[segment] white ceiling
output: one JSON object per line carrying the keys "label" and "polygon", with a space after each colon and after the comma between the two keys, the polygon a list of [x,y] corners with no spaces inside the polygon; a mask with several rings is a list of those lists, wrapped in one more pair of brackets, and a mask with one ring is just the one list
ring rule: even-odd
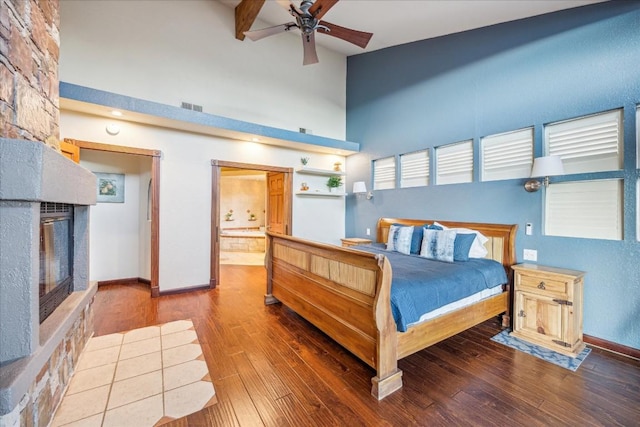
{"label": "white ceiling", "polygon": [[[316,38],[316,43],[329,49],[347,56],[411,42],[440,36],[557,11],[605,1],[606,0],[341,0],[322,18],[334,24],[374,34],[368,46],[364,50],[340,39],[320,34]],[[293,17],[288,12],[277,0],[267,0],[251,29],[254,30],[293,21]],[[216,0],[234,9],[241,0]],[[292,34],[272,36],[277,37],[294,36],[299,37],[299,31]],[[299,0],[294,1],[299,6]],[[246,43],[252,42],[247,39]]]}

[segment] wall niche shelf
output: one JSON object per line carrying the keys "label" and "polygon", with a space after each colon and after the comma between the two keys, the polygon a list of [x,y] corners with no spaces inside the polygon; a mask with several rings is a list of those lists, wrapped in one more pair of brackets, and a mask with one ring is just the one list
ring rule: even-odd
{"label": "wall niche shelf", "polygon": [[348,194],[342,192],[338,192],[318,191],[299,191],[294,194],[301,196],[322,197],[344,197]]}
{"label": "wall niche shelf", "polygon": [[310,175],[329,176],[337,175],[341,176],[345,176],[347,174],[343,171],[339,171],[323,169],[320,169],[304,167],[296,170],[297,173],[302,174]]}

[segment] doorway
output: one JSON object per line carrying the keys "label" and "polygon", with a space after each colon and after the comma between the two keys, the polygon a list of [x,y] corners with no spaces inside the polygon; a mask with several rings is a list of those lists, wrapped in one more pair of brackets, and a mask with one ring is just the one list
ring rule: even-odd
{"label": "doorway", "polygon": [[65,139],[64,142],[75,145],[81,149],[100,151],[110,153],[127,154],[147,157],[151,159],[151,167],[150,178],[146,196],[148,201],[147,206],[148,210],[146,214],[150,223],[150,228],[149,232],[150,236],[150,276],[149,283],[152,297],[159,297],[159,216],[160,174],[160,160],[162,154],[160,150],[153,150],[113,145],[94,142],[71,139]]}
{"label": "doorway", "polygon": [[[216,160],[212,160],[212,196],[211,219],[211,252],[210,263],[211,267],[210,288],[215,288],[219,282],[220,261],[222,253],[228,249],[227,242],[221,239],[231,239],[235,245],[250,247],[258,243],[251,236],[238,234],[246,230],[253,234],[255,228],[260,232],[261,223],[265,225],[263,230],[285,234],[291,234],[291,220],[292,168],[286,168]],[[223,206],[223,193],[222,188],[224,177],[232,175],[241,176],[263,176],[265,193],[262,212],[259,207],[251,205],[246,199],[238,209],[227,203]],[[233,237],[222,235],[223,231],[226,233],[233,232]],[[259,223],[254,226],[252,218]],[[236,226],[235,218],[239,219]]]}

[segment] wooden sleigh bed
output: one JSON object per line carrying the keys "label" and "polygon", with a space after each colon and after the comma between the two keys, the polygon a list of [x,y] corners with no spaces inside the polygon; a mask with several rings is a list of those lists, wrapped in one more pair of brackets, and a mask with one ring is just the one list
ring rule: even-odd
{"label": "wooden sleigh bed", "polygon": [[[515,237],[517,225],[438,221],[445,226],[477,230],[489,239],[484,245],[488,252],[486,257],[496,260],[504,266],[508,281],[500,293],[467,306],[412,326],[405,332],[398,332],[390,304],[392,268],[387,256],[310,241],[290,236],[267,233],[267,288],[265,304],[281,302],[309,321],[356,356],[376,370],[376,376],[372,378],[371,394],[378,399],[382,399],[402,387],[402,372],[398,368],[398,360],[503,313],[502,327],[510,327],[510,312],[512,281],[511,265],[515,263]],[[380,218],[377,227],[377,242],[386,242],[391,224],[421,226],[434,220]]]}

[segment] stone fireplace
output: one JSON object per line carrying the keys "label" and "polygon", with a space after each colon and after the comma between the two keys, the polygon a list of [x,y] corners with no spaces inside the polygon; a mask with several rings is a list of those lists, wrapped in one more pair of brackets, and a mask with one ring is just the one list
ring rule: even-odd
{"label": "stone fireplace", "polygon": [[[59,108],[58,73],[60,16],[58,0],[0,0],[0,130],[0,426],[46,426],[61,399],[84,345],[92,333],[91,303],[98,286],[89,283],[88,242],[89,206],[96,202],[95,175],[63,156],[43,142],[59,140]],[[39,312],[40,252],[40,207],[43,202],[73,204],[73,247],[71,293],[41,324]]]}
{"label": "stone fireplace", "polygon": [[[65,388],[79,355],[92,331],[90,304],[98,286],[89,283],[88,259],[89,237],[89,206],[96,203],[96,178],[91,172],[71,161],[43,143],[21,140],[0,139],[0,325],[0,424],[13,425],[8,419],[25,417],[41,419],[46,405],[51,413]],[[72,292],[44,322],[40,323],[39,295],[40,279],[40,222],[42,201],[73,205],[73,225]],[[23,413],[26,407],[29,414]]]}

